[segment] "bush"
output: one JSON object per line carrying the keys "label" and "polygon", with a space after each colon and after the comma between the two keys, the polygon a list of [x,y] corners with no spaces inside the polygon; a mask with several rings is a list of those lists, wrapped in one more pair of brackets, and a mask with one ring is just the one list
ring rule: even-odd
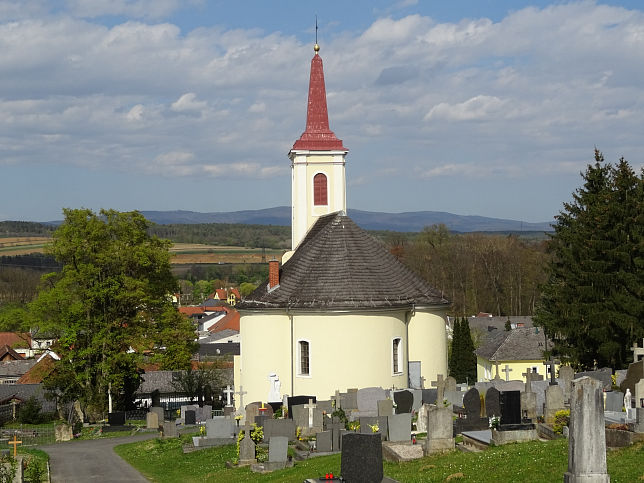
{"label": "bush", "polygon": [[44,464],[34,458],[30,458],[27,462],[25,473],[26,480],[32,483],[40,483],[44,480],[46,480],[46,468]]}
{"label": "bush", "polygon": [[40,402],[32,395],[25,403],[21,405],[19,412],[18,417],[19,422],[25,424],[39,424],[44,421],[45,415],[41,413],[42,406]]}
{"label": "bush", "polygon": [[569,425],[570,415],[570,410],[560,410],[555,413],[554,421],[553,425],[553,429],[556,434],[563,434],[563,427]]}

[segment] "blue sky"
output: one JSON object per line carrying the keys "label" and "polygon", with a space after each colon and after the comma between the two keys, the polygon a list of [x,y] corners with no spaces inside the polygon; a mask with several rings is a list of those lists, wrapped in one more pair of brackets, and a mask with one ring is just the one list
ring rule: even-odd
{"label": "blue sky", "polygon": [[52,2],[44,0],[0,1],[0,220],[60,220],[62,207],[156,210],[229,211],[290,205],[290,168],[287,152],[304,129],[309,68],[314,40],[314,18],[318,14],[320,53],[324,61],[331,128],[350,150],[347,160],[348,202],[349,208],[393,212],[428,210],[534,221],[550,221],[581,182],[579,174],[591,160],[596,145],[610,162],[623,156],[639,169],[644,159],[644,83],[644,11],[637,1],[335,1],[283,1],[75,0]]}

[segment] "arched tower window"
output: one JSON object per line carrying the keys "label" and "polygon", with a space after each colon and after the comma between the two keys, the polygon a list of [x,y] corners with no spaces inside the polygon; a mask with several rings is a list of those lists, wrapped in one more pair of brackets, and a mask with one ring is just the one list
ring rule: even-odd
{"label": "arched tower window", "polygon": [[314,194],[314,205],[328,205],[327,188],[327,177],[323,173],[319,173],[314,176],[313,182]]}

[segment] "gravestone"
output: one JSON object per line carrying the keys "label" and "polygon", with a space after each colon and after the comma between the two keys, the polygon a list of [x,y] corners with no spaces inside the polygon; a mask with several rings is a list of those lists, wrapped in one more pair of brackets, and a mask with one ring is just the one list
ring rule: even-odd
{"label": "gravestone", "polygon": [[445,384],[444,377],[441,373],[437,375],[437,380],[431,382],[431,386],[436,387],[437,394],[436,398],[437,404],[442,404],[444,398]]}
{"label": "gravestone", "polygon": [[536,408],[538,416],[543,416],[544,412],[545,398],[545,392],[549,385],[549,381],[545,380],[535,381],[531,382],[532,390],[536,396]]}
{"label": "gravestone", "polygon": [[620,387],[622,382],[626,379],[627,373],[627,369],[624,369],[620,370],[616,370],[615,372],[616,380],[616,384],[619,388]]}
{"label": "gravestone", "polygon": [[159,424],[163,422],[165,418],[164,417],[165,411],[163,407],[155,406],[154,406],[150,408],[150,412],[156,413],[158,417],[158,420]]}
{"label": "gravestone", "polygon": [[158,407],[161,405],[160,390],[156,389],[152,391],[151,396],[151,406],[154,407]]}
{"label": "gravestone", "polygon": [[289,440],[294,441],[296,436],[296,425],[293,419],[267,419],[264,423],[263,430],[265,439],[269,439],[273,436],[280,436],[287,437]]}
{"label": "gravestone", "polygon": [[639,407],[635,409],[636,413],[636,421],[634,425],[634,432],[639,433],[644,433],[644,407]]}
{"label": "gravestone", "polygon": [[184,420],[185,422],[185,412],[188,410],[196,411],[196,410],[198,407],[198,405],[182,405],[180,409],[180,419]]}
{"label": "gravestone", "polygon": [[631,363],[628,368],[627,375],[623,382],[622,382],[620,386],[620,390],[625,393],[627,389],[630,389],[632,395],[635,391],[635,386],[644,376],[644,360],[635,363]]}
{"label": "gravestone", "polygon": [[196,424],[196,411],[192,410],[186,410],[185,413],[185,425],[192,425]]}
{"label": "gravestone", "polygon": [[383,400],[379,400],[377,403],[378,412],[377,416],[388,416],[393,414],[393,401],[390,399],[385,399]]}
{"label": "gravestone", "polygon": [[254,402],[247,405],[246,404],[245,411],[245,421],[247,424],[251,424],[255,422],[255,417],[259,415],[259,404]]}
{"label": "gravestone", "polygon": [[644,379],[641,379],[635,386],[634,396],[635,398],[635,407],[638,408],[644,408]]}
{"label": "gravestone", "polygon": [[174,421],[170,421],[168,422],[164,422],[162,426],[163,436],[165,438],[174,438],[178,437],[178,430],[176,425]]}
{"label": "gravestone", "polygon": [[527,392],[521,393],[520,399],[521,411],[522,419],[535,420],[537,417],[537,400],[536,393],[531,391]]}
{"label": "gravestone", "polygon": [[57,424],[54,429],[55,435],[55,441],[58,442],[64,441],[68,441],[72,440],[74,436],[73,433],[73,429],[71,425],[66,424]]}
{"label": "gravestone", "polygon": [[124,426],[125,424],[126,419],[125,412],[123,411],[115,411],[113,412],[108,414],[108,424],[111,426]]}
{"label": "gravestone", "polygon": [[431,453],[454,449],[455,445],[453,436],[452,421],[452,412],[446,407],[440,407],[428,406],[427,417],[427,438],[424,447],[424,454],[427,455]]}
{"label": "gravestone", "polygon": [[520,393],[519,391],[505,391],[501,393],[500,402],[500,409],[501,413],[500,422],[501,428],[506,425],[516,425],[521,424],[521,416]]}
{"label": "gravestone", "polygon": [[559,383],[562,387],[564,395],[564,401],[568,401],[570,398],[570,393],[572,385],[572,381],[575,376],[574,371],[571,366],[561,366],[559,370]]}
{"label": "gravestone", "polygon": [[347,414],[352,411],[358,409],[357,399],[357,395],[358,389],[349,389],[348,392],[343,394],[344,399],[342,404],[342,408]]}
{"label": "gravestone", "polygon": [[[598,370],[576,373],[574,378],[586,377],[590,377],[594,379],[599,380],[603,383],[603,389],[607,391],[611,390],[612,386],[612,370],[609,368],[603,368]],[[626,389],[621,389],[624,391]]]}
{"label": "gravestone", "polygon": [[445,390],[444,399],[447,400],[448,404],[459,406],[463,406],[463,400],[465,393],[460,391]]}
{"label": "gravestone", "polygon": [[387,399],[386,397],[384,389],[380,387],[367,387],[369,388],[359,389],[356,394],[357,404],[360,417],[361,416],[378,416],[378,401]]}
{"label": "gravestone", "polygon": [[481,400],[479,392],[476,388],[472,388],[466,392],[463,398],[464,418],[459,418],[454,421],[454,435],[459,434],[465,431],[473,431],[486,430],[489,426],[489,419],[481,417]]}
{"label": "gravestone", "polygon": [[317,451],[322,453],[329,452],[333,452],[333,442],[332,433],[331,429],[326,431],[318,432],[316,435],[316,447]]}
{"label": "gravestone", "polygon": [[239,464],[241,465],[254,463],[256,462],[255,455],[256,446],[250,437],[249,430],[247,430],[244,436],[239,445],[240,449],[239,456]]}
{"label": "gravestone", "polygon": [[256,415],[254,423],[258,426],[264,427],[266,421],[268,420],[272,420],[272,418],[267,416],[261,415],[257,416]]}
{"label": "gravestone", "polygon": [[572,381],[571,408],[568,444],[568,470],[564,475],[564,482],[609,482],[610,478],[607,472],[606,457],[605,425],[603,407],[603,385],[600,381],[585,377]]}
{"label": "gravestone", "polygon": [[309,399],[312,399],[316,403],[316,396],[294,396],[292,397],[287,397],[288,417],[292,419],[292,406],[297,405],[303,405],[308,403]]}
{"label": "gravestone", "polygon": [[624,399],[624,393],[618,391],[605,392],[605,411],[609,411],[622,412],[622,410]]}
{"label": "gravestone", "polygon": [[378,430],[376,433],[381,435],[383,441],[388,434],[388,416],[384,416],[380,417],[359,417],[360,429],[360,433],[367,434],[373,433],[372,426],[377,426]]}
{"label": "gravestone", "polygon": [[381,482],[383,479],[382,446],[381,437],[377,434],[362,434],[350,432],[342,436],[341,469],[341,474],[345,481],[349,482]]}
{"label": "gravestone", "polygon": [[422,392],[422,403],[425,404],[436,404],[437,400],[437,389],[423,389]]}
{"label": "gravestone", "polygon": [[206,421],[206,434],[209,439],[216,439],[235,438],[235,430],[236,426],[234,421],[228,418],[218,417],[219,418],[210,419]]}
{"label": "gravestone", "polygon": [[411,413],[413,406],[413,394],[407,390],[403,390],[394,392],[393,396],[395,405],[396,405],[395,412],[397,414],[407,413]]}
{"label": "gravestone", "polygon": [[269,441],[269,458],[268,460],[270,463],[285,462],[287,461],[288,438],[279,436],[272,436]]}
{"label": "gravestone", "polygon": [[416,431],[420,433],[427,433],[427,421],[428,413],[430,405],[424,403],[418,411],[418,415],[416,423]]}
{"label": "gravestone", "polygon": [[224,416],[233,416],[235,412],[235,408],[232,406],[226,406],[223,408],[223,412]]}
{"label": "gravestone", "polygon": [[445,391],[458,391],[457,387],[456,380],[454,377],[450,376],[445,379]]}
{"label": "gravestone", "polygon": [[546,424],[553,424],[556,412],[565,409],[563,395],[563,391],[559,385],[550,386],[546,389],[545,396],[545,400],[544,419]]}
{"label": "gravestone", "polygon": [[496,417],[500,417],[501,413],[500,398],[500,392],[494,387],[490,387],[486,393],[485,400],[486,416],[489,418]]}
{"label": "gravestone", "polygon": [[212,417],[212,406],[210,405],[204,405],[202,408],[201,417],[200,422],[204,422]]}
{"label": "gravestone", "polygon": [[259,404],[258,409],[258,414],[261,416],[265,416],[271,418],[272,418],[274,413],[273,407],[269,404],[263,403],[263,402]]}
{"label": "gravestone", "polygon": [[413,397],[412,410],[414,411],[418,411],[422,405],[422,390],[420,389],[412,389],[410,390],[412,393]]}
{"label": "gravestone", "polygon": [[409,388],[416,389],[421,389],[424,383],[424,379],[421,375],[421,361],[408,361],[408,383]]}
{"label": "gravestone", "polygon": [[390,416],[387,418],[388,432],[388,441],[410,441],[411,437],[411,413],[403,413]]}
{"label": "gravestone", "polygon": [[324,413],[330,415],[332,414],[334,410],[333,405],[333,401],[329,400],[318,400],[316,402],[318,409]]}
{"label": "gravestone", "polygon": [[148,412],[146,415],[146,428],[149,429],[158,429],[159,427],[159,423],[158,414],[153,412]]}

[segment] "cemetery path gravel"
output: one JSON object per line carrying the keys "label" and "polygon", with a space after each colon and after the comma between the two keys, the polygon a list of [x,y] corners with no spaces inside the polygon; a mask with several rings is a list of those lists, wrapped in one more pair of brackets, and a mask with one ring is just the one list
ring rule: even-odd
{"label": "cemetery path gravel", "polygon": [[113,483],[129,482],[144,483],[149,482],[141,474],[116,454],[113,450],[114,446],[125,443],[159,437],[157,432],[123,437],[81,441],[73,441],[39,447],[50,455],[51,483],[73,483],[90,482]]}

